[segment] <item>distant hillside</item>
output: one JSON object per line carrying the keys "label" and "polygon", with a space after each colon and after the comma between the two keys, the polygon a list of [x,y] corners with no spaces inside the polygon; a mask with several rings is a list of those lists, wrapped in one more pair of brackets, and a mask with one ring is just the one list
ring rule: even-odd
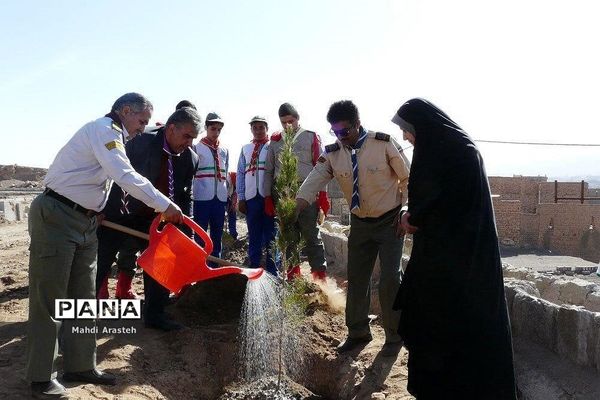
{"label": "distant hillside", "polygon": [[16,165],[0,165],[0,180],[9,180],[32,181],[41,181],[47,173],[47,169],[43,168],[38,168],[21,166],[14,164]]}

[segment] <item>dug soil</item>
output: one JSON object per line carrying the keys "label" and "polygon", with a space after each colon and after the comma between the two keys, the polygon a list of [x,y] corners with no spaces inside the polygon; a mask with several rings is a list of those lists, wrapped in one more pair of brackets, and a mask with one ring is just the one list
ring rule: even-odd
{"label": "dug soil", "polygon": [[[273,399],[273,381],[255,382],[241,382],[238,354],[238,326],[245,282],[236,277],[223,277],[218,280],[208,281],[186,293],[169,307],[169,313],[188,327],[180,331],[167,333],[145,328],[141,321],[116,321],[109,323],[98,321],[98,367],[118,376],[118,386],[105,387],[88,384],[66,384],[71,399]],[[337,355],[335,347],[346,333],[343,314],[338,306],[330,304],[327,290],[316,295],[301,326],[305,354],[302,370],[294,373],[294,381],[285,381],[286,389],[280,398],[313,399],[413,399],[406,390],[407,368],[407,354],[404,348],[397,357],[383,357],[379,353],[384,341],[383,331],[375,320],[373,327],[374,340],[365,347],[349,354]],[[25,380],[25,352],[28,305],[28,246],[27,222],[0,223],[0,377],[0,399],[29,399],[29,384]],[[227,240],[229,251],[223,255],[239,262],[244,261],[246,239],[242,223],[240,241]],[[143,295],[142,275],[138,273],[133,282],[137,293]],[[104,328],[128,328],[132,333],[102,333]],[[62,370],[62,361],[59,355],[58,369],[60,381]],[[114,293],[115,279],[110,279],[110,292]],[[304,265],[304,276],[310,275]],[[330,281],[330,288],[336,285]]]}

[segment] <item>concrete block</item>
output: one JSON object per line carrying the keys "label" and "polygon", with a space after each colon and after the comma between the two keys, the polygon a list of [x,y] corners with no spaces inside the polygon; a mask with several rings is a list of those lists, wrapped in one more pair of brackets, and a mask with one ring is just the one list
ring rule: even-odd
{"label": "concrete block", "polygon": [[16,221],[17,219],[16,208],[15,202],[10,200],[0,200],[0,211],[3,211],[3,215],[5,220],[8,221]]}

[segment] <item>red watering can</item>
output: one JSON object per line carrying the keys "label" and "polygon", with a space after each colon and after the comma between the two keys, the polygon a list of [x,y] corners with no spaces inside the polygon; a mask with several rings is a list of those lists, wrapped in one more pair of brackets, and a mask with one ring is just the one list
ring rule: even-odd
{"label": "red watering can", "polygon": [[[242,274],[251,279],[257,279],[263,274],[264,268],[249,268],[219,259],[210,255],[213,248],[212,241],[206,232],[189,217],[185,216],[183,222],[193,230],[202,240],[205,244],[204,248],[199,245],[175,226],[168,222],[159,232],[158,228],[161,221],[159,215],[154,220],[150,228],[149,235],[108,221],[102,221],[102,225],[115,229],[149,240],[149,247],[142,252],[137,262],[149,275],[166,288],[175,293],[179,292],[181,288],[189,284],[229,274]],[[206,264],[207,260],[226,266],[216,268],[211,268]]]}

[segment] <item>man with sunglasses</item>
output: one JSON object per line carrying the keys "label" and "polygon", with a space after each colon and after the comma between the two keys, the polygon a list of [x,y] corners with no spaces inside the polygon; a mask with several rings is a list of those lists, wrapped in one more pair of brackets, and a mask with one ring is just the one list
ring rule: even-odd
{"label": "man with sunglasses", "polygon": [[[322,151],[320,138],[316,133],[302,128],[299,123],[300,116],[294,106],[289,103],[284,103],[279,108],[278,113],[284,132],[279,132],[272,135],[268,150],[265,168],[264,190],[265,194],[265,212],[268,216],[275,217],[275,211],[273,195],[276,199],[276,193],[272,193],[272,189],[279,173],[281,166],[279,155],[283,149],[282,135],[289,126],[294,133],[293,144],[293,151],[298,160],[297,167],[297,180],[302,183],[316,164],[318,158]],[[298,240],[302,239],[305,244],[302,250],[307,256],[313,279],[324,280],[326,276],[326,266],[323,245],[317,224],[320,208],[326,216],[330,206],[324,187],[321,192],[315,194],[298,219]],[[288,280],[300,275],[300,266],[296,265],[287,271]]]}
{"label": "man with sunglasses", "polygon": [[337,138],[336,143],[326,146],[316,165],[300,188],[297,197],[297,213],[301,213],[318,192],[333,178],[337,179],[351,210],[351,234],[348,239],[348,286],[346,310],[347,339],[337,347],[339,352],[346,352],[372,340],[369,324],[370,292],[370,281],[376,259],[379,255],[381,271],[379,286],[379,296],[382,312],[382,322],[386,336],[386,341],[381,352],[382,356],[395,356],[402,346],[402,341],[397,332],[399,313],[392,308],[400,282],[400,267],[404,233],[397,219],[407,192],[409,164],[393,139],[386,133],[367,131],[361,124],[357,107],[351,101],[345,100],[332,104],[326,117]]}

